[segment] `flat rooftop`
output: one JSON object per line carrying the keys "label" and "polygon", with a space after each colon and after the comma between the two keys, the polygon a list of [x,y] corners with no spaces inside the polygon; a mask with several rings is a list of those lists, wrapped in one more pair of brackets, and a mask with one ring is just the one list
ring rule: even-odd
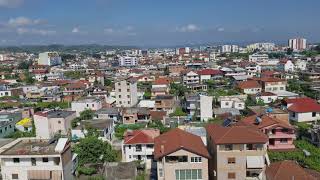
{"label": "flat rooftop", "polygon": [[49,143],[49,140],[37,139],[18,139],[11,143],[13,144],[13,145],[9,147],[0,153],[0,155],[51,155],[60,154],[60,152],[55,151],[56,146],[57,148],[58,140],[55,141],[51,143]]}

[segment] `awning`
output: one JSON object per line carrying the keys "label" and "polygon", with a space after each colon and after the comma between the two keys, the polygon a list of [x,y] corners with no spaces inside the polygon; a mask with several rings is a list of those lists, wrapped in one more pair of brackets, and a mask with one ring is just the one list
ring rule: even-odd
{"label": "awning", "polygon": [[264,157],[262,156],[247,156],[247,168],[263,168],[264,166]]}

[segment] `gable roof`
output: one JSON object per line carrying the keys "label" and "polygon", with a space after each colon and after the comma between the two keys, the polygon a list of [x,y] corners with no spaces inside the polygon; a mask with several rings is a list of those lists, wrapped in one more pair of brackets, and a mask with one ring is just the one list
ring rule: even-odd
{"label": "gable roof", "polygon": [[266,170],[266,174],[267,180],[293,180],[291,179],[300,180],[314,180],[318,179],[316,178],[307,172],[295,162],[293,161],[286,160],[284,161],[277,162],[270,164],[270,165]]}
{"label": "gable roof", "polygon": [[154,82],[154,85],[169,85],[171,83],[171,79],[170,78],[162,77],[161,78],[157,78]]}
{"label": "gable roof", "polygon": [[202,75],[222,75],[223,74],[222,71],[215,69],[217,70],[213,69],[205,69],[197,71],[197,74]]}
{"label": "gable roof", "polygon": [[153,144],[154,142],[155,137],[159,136],[160,135],[160,131],[155,129],[142,129],[144,130],[140,130],[126,131],[124,139],[124,144]]}
{"label": "gable roof", "polygon": [[294,129],[293,128],[289,123],[278,119],[274,117],[271,117],[267,115],[264,115],[260,117],[262,121],[258,124],[256,124],[256,117],[257,119],[258,115],[253,115],[251,116],[245,117],[245,118],[237,123],[238,125],[242,125],[253,126],[259,128],[259,129],[262,128],[270,126],[274,126],[275,125],[290,129]]}
{"label": "gable roof", "polygon": [[257,88],[261,88],[261,86],[257,81],[253,80],[251,80],[247,81],[239,82],[237,85],[238,88],[243,89]]}
{"label": "gable roof", "polygon": [[155,139],[155,146],[154,153],[155,159],[158,159],[172,153],[182,149],[198,155],[204,157],[209,158],[210,156],[201,138],[200,137],[182,130],[177,128],[175,128],[159,136]]}
{"label": "gable roof", "polygon": [[268,142],[268,137],[264,134],[255,128],[252,128],[244,126],[239,126],[225,127],[218,125],[214,124],[210,124],[206,127],[207,131],[207,132],[214,144],[237,144],[258,143],[264,143]]}
{"label": "gable roof", "polygon": [[295,103],[289,107],[288,110],[291,111],[299,113],[316,112],[320,112],[320,104],[314,103]]}
{"label": "gable roof", "polygon": [[311,98],[307,97],[301,97],[299,98],[284,99],[283,101],[287,104],[300,103],[317,103],[317,101]]}

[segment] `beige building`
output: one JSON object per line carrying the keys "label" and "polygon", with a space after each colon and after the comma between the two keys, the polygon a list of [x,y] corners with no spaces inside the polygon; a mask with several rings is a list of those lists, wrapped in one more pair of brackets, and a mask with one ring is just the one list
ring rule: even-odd
{"label": "beige building", "polygon": [[184,131],[177,128],[172,130],[157,137],[155,140],[154,157],[157,162],[157,175],[159,180],[180,180],[184,179],[193,180],[205,180],[209,179],[208,164],[210,157],[208,152],[200,137]]}
{"label": "beige building", "polygon": [[36,137],[41,138],[48,139],[52,138],[56,134],[58,134],[67,135],[71,129],[71,121],[76,118],[76,112],[72,111],[53,110],[51,111],[46,111],[38,112],[34,114],[34,121],[36,129]]}
{"label": "beige building", "polygon": [[41,180],[47,179],[54,180],[72,180],[73,178],[72,173],[74,169],[74,165],[72,160],[71,145],[67,138],[61,138],[54,142],[49,143],[49,140],[30,138],[20,138],[0,148],[1,169],[2,179],[7,180]]}
{"label": "beige building", "polygon": [[137,104],[138,102],[137,83],[135,80],[131,79],[122,79],[124,80],[119,80],[119,81],[115,83],[115,88],[116,102],[116,106],[119,107],[131,107]]}
{"label": "beige building", "polygon": [[209,165],[210,179],[219,180],[226,180],[230,179],[237,180],[266,180],[265,172],[266,166],[270,163],[267,154],[267,147],[268,137],[257,129],[239,126],[229,127],[224,127],[217,125],[212,124],[207,126],[207,142],[209,151],[212,157]]}

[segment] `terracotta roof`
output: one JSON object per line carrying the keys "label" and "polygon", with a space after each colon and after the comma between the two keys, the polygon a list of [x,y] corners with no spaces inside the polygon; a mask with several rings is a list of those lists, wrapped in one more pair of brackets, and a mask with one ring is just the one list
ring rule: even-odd
{"label": "terracotta roof", "polygon": [[140,130],[126,131],[124,139],[124,144],[154,144],[154,138],[160,135],[160,131],[155,129],[142,129],[144,130]]}
{"label": "terracotta roof", "polygon": [[199,70],[197,73],[197,74],[202,75],[222,75],[223,74],[220,70],[210,69],[202,69],[204,70]]}
{"label": "terracotta roof", "polygon": [[238,88],[243,89],[257,88],[261,88],[261,85],[256,81],[252,80],[248,80],[248,81],[239,82],[237,85]]}
{"label": "terracotta roof", "polygon": [[216,144],[237,144],[258,143],[264,143],[268,142],[268,137],[264,134],[255,128],[249,128],[245,126],[240,126],[224,127],[219,125],[213,124],[209,124],[206,128],[208,134],[211,138],[215,145]]}
{"label": "terracotta roof", "polygon": [[165,111],[150,111],[150,115],[152,120],[163,120],[163,117],[167,115],[167,112]]}
{"label": "terracotta roof", "polygon": [[277,96],[277,95],[271,92],[262,92],[261,91],[260,96]]}
{"label": "terracotta roof", "polygon": [[307,97],[302,97],[300,98],[284,99],[283,101],[287,104],[302,103],[317,103],[317,101],[311,98]]}
{"label": "terracotta roof", "polygon": [[157,78],[154,82],[155,85],[166,85],[170,84],[171,80],[168,78],[162,77],[164,78]]}
{"label": "terracotta roof", "polygon": [[278,118],[271,117],[267,115],[264,115],[260,117],[262,121],[258,124],[256,124],[256,118],[259,116],[257,115],[252,115],[254,116],[245,117],[243,120],[239,121],[239,125],[240,124],[251,126],[254,126],[260,129],[261,128],[267,127],[270,126],[279,126],[290,129],[294,129],[293,128],[289,123],[287,120],[287,122],[282,120],[276,119]]}
{"label": "terracotta roof", "polygon": [[200,137],[177,128],[176,128],[159,136],[155,139],[155,146],[154,153],[155,159],[158,159],[172,153],[182,149],[198,155],[204,157],[209,158],[210,156],[203,142]]}
{"label": "terracotta roof", "polygon": [[289,107],[288,110],[299,113],[314,112],[320,112],[320,104],[314,103],[295,103]]}
{"label": "terracotta roof", "polygon": [[295,162],[293,161],[286,160],[284,161],[276,162],[271,164],[266,170],[266,174],[267,180],[312,180],[316,180],[316,178],[307,172]]}

